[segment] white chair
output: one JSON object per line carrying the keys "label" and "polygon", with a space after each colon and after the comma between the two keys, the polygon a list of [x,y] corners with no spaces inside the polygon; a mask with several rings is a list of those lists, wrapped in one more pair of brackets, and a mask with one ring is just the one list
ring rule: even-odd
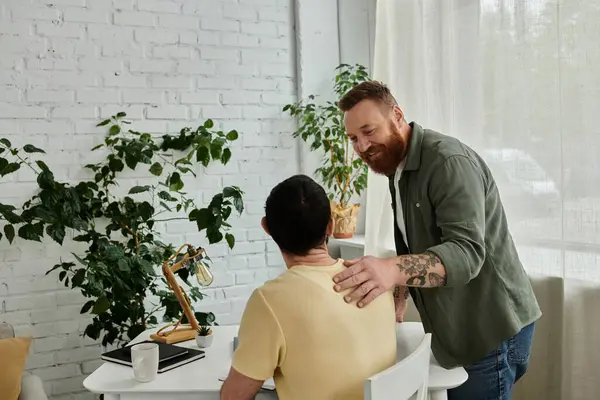
{"label": "white chair", "polygon": [[419,345],[416,350],[407,357],[403,359],[393,366],[367,379],[364,385],[364,400],[407,400],[411,399],[420,400],[426,400],[428,397],[428,382],[431,346],[431,334],[426,334]]}

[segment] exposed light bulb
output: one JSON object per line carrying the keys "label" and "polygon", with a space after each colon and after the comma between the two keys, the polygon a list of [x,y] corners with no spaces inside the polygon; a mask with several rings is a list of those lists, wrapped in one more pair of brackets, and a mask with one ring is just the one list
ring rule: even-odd
{"label": "exposed light bulb", "polygon": [[195,274],[198,284],[205,287],[210,285],[214,281],[214,277],[208,266],[201,261],[195,261],[194,264],[196,272]]}
{"label": "exposed light bulb", "polygon": [[204,253],[202,249],[198,250],[191,246],[188,249],[188,253],[192,258],[188,261],[194,269],[190,268],[191,271],[194,271],[198,284],[205,287],[213,283],[214,277],[208,266],[203,261],[204,257]]}

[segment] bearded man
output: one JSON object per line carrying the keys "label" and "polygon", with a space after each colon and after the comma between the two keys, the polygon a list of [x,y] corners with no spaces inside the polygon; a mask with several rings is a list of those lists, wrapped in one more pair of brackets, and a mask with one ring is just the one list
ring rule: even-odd
{"label": "bearded man", "polygon": [[[465,384],[448,392],[449,399],[481,400],[492,399],[509,399],[513,386],[527,370],[535,322],[542,314],[509,232],[505,213],[495,181],[487,165],[475,151],[456,139],[422,127],[415,122],[407,123],[401,109],[387,87],[380,83],[371,81],[362,83],[347,93],[338,103],[344,114],[345,128],[355,150],[374,172],[388,177],[394,215],[395,239],[397,257],[384,259],[368,256],[345,262],[348,268],[334,277],[335,289],[339,291],[354,289],[346,298],[349,303],[358,300],[357,305],[363,307],[390,289],[406,300],[410,293],[418,310],[426,332],[432,333],[432,350],[437,361],[444,367],[464,366],[470,376]],[[397,315],[404,312],[407,301],[398,301]]]}

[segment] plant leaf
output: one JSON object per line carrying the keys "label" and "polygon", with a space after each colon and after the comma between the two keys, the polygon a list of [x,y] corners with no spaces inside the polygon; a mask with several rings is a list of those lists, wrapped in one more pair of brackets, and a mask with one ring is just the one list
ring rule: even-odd
{"label": "plant leaf", "polygon": [[65,234],[65,229],[64,225],[60,224],[51,224],[53,225],[48,225],[46,228],[46,233],[56,242],[61,245],[62,245],[64,240]]}
{"label": "plant leaf", "polygon": [[223,164],[227,164],[228,163],[230,159],[232,154],[230,149],[229,148],[225,148],[221,156],[221,161]]}
{"label": "plant leaf", "polygon": [[162,174],[163,170],[163,168],[161,164],[157,162],[155,162],[150,168],[149,170],[152,174],[156,176],[160,176]]}
{"label": "plant leaf", "polygon": [[128,264],[126,259],[122,258],[118,260],[118,264],[119,270],[123,271],[124,272],[129,272],[130,270],[130,268]]}
{"label": "plant leaf", "polygon": [[96,315],[101,314],[105,312],[109,309],[110,305],[110,304],[106,296],[101,296],[96,300],[92,309],[91,313]]}
{"label": "plant leaf", "polygon": [[0,170],[0,175],[4,176],[9,174],[15,172],[20,169],[20,164],[18,163],[10,163]]}
{"label": "plant leaf", "polygon": [[232,141],[237,140],[239,136],[238,132],[235,130],[230,130],[232,131],[228,132],[226,136],[227,140]]}
{"label": "plant leaf", "polygon": [[134,171],[137,165],[140,161],[140,159],[139,155],[135,155],[130,153],[127,153],[125,156],[125,162],[128,167]]}
{"label": "plant leaf", "polygon": [[165,191],[162,191],[158,193],[158,197],[163,200],[168,201],[177,201],[177,199],[169,194],[169,193]]}
{"label": "plant leaf", "polygon": [[193,213],[193,219],[190,219],[196,221],[199,232],[211,226],[211,222],[214,218],[211,212],[206,208],[201,208],[203,209],[194,210],[190,215]]}
{"label": "plant leaf", "polygon": [[235,245],[235,237],[230,233],[226,233],[225,238],[231,250],[232,249],[233,249]]}
{"label": "plant leaf", "polygon": [[207,119],[203,124],[204,128],[209,129],[213,128],[214,124],[214,123],[211,119]]}
{"label": "plant leaf", "polygon": [[243,194],[239,188],[235,187],[227,187],[223,189],[223,196],[227,198],[231,197],[232,199],[233,197],[233,204],[237,212],[241,214],[243,212],[244,206],[242,198],[242,194]]}
{"label": "plant leaf", "polygon": [[244,208],[243,200],[242,200],[241,196],[239,197],[234,197],[233,203],[236,210],[240,215],[243,212]]}
{"label": "plant leaf", "polygon": [[177,191],[181,190],[184,186],[184,184],[181,179],[180,175],[178,172],[174,172],[171,176],[169,180],[169,189],[172,191]]}
{"label": "plant leaf", "polygon": [[38,241],[42,242],[40,237],[36,231],[36,228],[31,224],[26,224],[22,226],[21,226],[18,231],[18,236],[24,239],[29,240]]}
{"label": "plant leaf", "polygon": [[81,268],[75,273],[75,274],[71,280],[72,286],[73,287],[80,287],[81,285],[85,279],[85,269]]}
{"label": "plant leaf", "polygon": [[88,223],[85,221],[77,217],[75,217],[71,222],[70,226],[77,230],[86,230],[88,226]]}
{"label": "plant leaf", "polygon": [[92,307],[94,303],[94,300],[88,300],[83,306],[80,311],[80,314],[84,314],[88,312]]}
{"label": "plant leaf", "polygon": [[12,244],[13,241],[15,236],[15,230],[13,225],[5,225],[4,228],[4,232],[6,237],[10,244]]}
{"label": "plant leaf", "polygon": [[8,139],[4,138],[0,138],[0,143],[1,143],[5,146],[9,148],[13,146],[12,145],[10,141]]}
{"label": "plant leaf", "polygon": [[36,163],[40,169],[42,169],[44,171],[50,171],[48,167],[43,161],[37,160]]}
{"label": "plant leaf", "polygon": [[14,224],[22,222],[22,218],[18,215],[14,213],[15,207],[11,205],[5,205],[0,203],[0,215],[2,215],[4,219],[6,219],[9,223]]}
{"label": "plant leaf", "polygon": [[202,146],[197,148],[196,155],[196,159],[199,163],[200,161],[204,167],[207,167],[210,161],[210,156],[209,149],[206,147]]}
{"label": "plant leaf", "polygon": [[45,273],[45,275],[48,275],[49,274],[53,271],[63,266],[61,265],[63,264],[55,264],[52,268]]}
{"label": "plant leaf", "polygon": [[115,158],[114,158],[109,161],[109,167],[111,171],[116,172],[121,172],[124,168],[124,164],[121,159]]}
{"label": "plant leaf", "polygon": [[223,189],[223,196],[226,197],[235,197],[237,194],[237,192],[235,188],[228,186]]}
{"label": "plant leaf", "polygon": [[160,203],[160,205],[169,211],[172,211],[170,207],[165,203],[162,201],[158,202]]}
{"label": "plant leaf", "polygon": [[82,235],[79,235],[74,237],[72,240],[76,242],[88,242],[91,240],[91,236],[86,234]]}
{"label": "plant leaf", "polygon": [[30,144],[26,144],[23,148],[23,150],[27,153],[45,153],[45,151]]}
{"label": "plant leaf", "polygon": [[112,125],[109,131],[109,135],[112,136],[119,134],[121,131],[121,130],[120,126],[116,125]]}
{"label": "plant leaf", "polygon": [[222,151],[222,147],[224,143],[222,139],[218,138],[211,143],[210,149],[210,153],[213,160],[216,160],[220,159]]}
{"label": "plant leaf", "polygon": [[146,201],[145,201],[138,205],[138,212],[141,217],[143,221],[148,221],[152,216],[154,212],[154,208]]}
{"label": "plant leaf", "polygon": [[88,264],[87,261],[86,261],[80,257],[76,254],[75,253],[71,253],[76,259],[79,263],[85,266],[89,265]]}
{"label": "plant leaf", "polygon": [[209,240],[209,244],[214,244],[220,242],[223,238],[223,234],[217,229],[211,226],[212,227],[207,228],[206,235]]}
{"label": "plant leaf", "polygon": [[135,194],[149,191],[150,190],[150,186],[146,185],[144,186],[136,186],[132,187],[129,191],[129,194]]}
{"label": "plant leaf", "polygon": [[97,124],[96,126],[99,127],[108,125],[111,121],[110,119],[107,119]]}

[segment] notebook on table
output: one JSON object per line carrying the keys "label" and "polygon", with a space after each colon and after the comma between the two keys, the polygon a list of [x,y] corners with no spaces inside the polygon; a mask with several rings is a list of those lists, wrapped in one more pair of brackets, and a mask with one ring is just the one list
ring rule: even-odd
{"label": "notebook on table", "polygon": [[159,362],[158,373],[165,372],[198,359],[204,358],[205,352],[200,350],[185,348],[169,344],[147,340],[110,351],[101,355],[101,359],[107,361],[129,366],[132,366],[131,353],[131,347],[136,344],[145,343],[156,343],[159,347]]}

